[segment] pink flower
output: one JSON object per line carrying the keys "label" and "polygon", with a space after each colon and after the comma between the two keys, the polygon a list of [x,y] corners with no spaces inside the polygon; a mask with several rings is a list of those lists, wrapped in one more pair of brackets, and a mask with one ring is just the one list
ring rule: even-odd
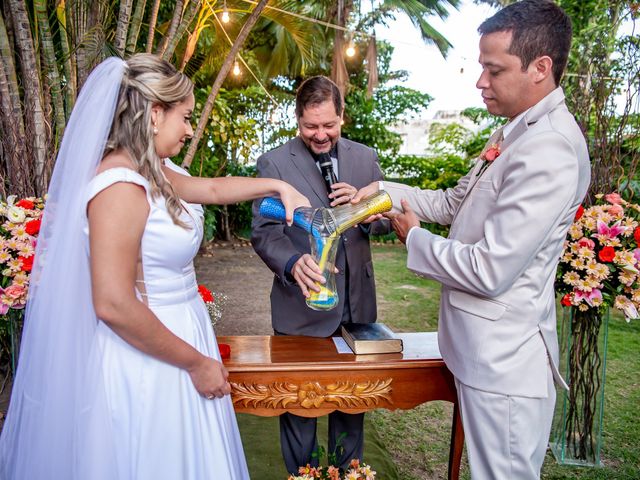
{"label": "pink flower", "polygon": [[19,298],[24,295],[26,290],[24,286],[18,285],[11,285],[4,290],[4,295],[5,295],[9,298],[15,300]]}
{"label": "pink flower", "polygon": [[617,236],[626,231],[627,227],[621,226],[619,221],[615,223],[610,227],[607,224],[600,220],[597,220],[597,232],[599,233],[592,235],[600,241],[604,240],[617,238]]}
{"label": "pink flower", "polygon": [[590,249],[590,250],[594,250],[595,246],[595,242],[589,238],[583,237],[578,241],[578,245],[581,247],[586,247]]}
{"label": "pink flower", "polygon": [[622,201],[622,199],[618,193],[612,193],[605,195],[605,200],[614,205],[621,205]]}
{"label": "pink flower", "polygon": [[622,217],[624,210],[621,205],[615,204],[614,204],[609,207],[609,213],[615,217]]}
{"label": "pink flower", "polygon": [[487,148],[481,156],[481,159],[490,162],[494,161],[500,154],[501,153],[500,146],[497,144],[493,144],[488,148]]}
{"label": "pink flower", "polygon": [[635,248],[633,252],[633,255],[637,262],[640,263],[640,248]]}
{"label": "pink flower", "polygon": [[598,299],[602,300],[602,294],[601,290],[593,288],[590,292],[585,292],[579,289],[574,289],[574,297],[577,302],[584,300],[589,306],[594,306],[593,300],[597,298]]}

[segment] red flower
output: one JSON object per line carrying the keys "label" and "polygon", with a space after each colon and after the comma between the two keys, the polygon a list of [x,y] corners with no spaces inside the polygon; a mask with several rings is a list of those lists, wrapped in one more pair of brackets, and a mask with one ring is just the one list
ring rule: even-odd
{"label": "red flower", "polygon": [[27,257],[19,256],[18,258],[21,262],[22,266],[22,270],[26,272],[30,272],[32,269],[34,259],[34,255],[29,256],[31,257]]}
{"label": "red flower", "polygon": [[640,227],[636,227],[634,231],[634,238],[637,244],[640,246]]}
{"label": "red flower", "polygon": [[606,246],[602,248],[602,249],[598,254],[598,258],[603,262],[612,262],[615,256],[615,251],[613,247],[609,246]]}
{"label": "red flower", "polygon": [[26,199],[22,199],[15,204],[16,206],[21,207],[28,210],[32,210],[35,206],[34,202]]}
{"label": "red flower", "polygon": [[571,299],[571,295],[569,294],[567,294],[563,296],[561,300],[561,304],[566,307],[571,306],[572,304]]}
{"label": "red flower", "polygon": [[483,153],[482,158],[484,160],[488,162],[492,162],[493,161],[500,155],[500,148],[497,144],[493,144]]}
{"label": "red flower", "polygon": [[41,226],[41,219],[36,219],[30,221],[25,224],[25,229],[26,233],[33,236],[34,235],[38,234]]}
{"label": "red flower", "polygon": [[584,207],[581,205],[580,205],[577,210],[575,215],[574,220],[575,221],[579,220],[583,215],[584,213]]}
{"label": "red flower", "polygon": [[201,297],[205,303],[209,303],[214,302],[214,298],[212,292],[203,285],[198,285],[198,291]]}
{"label": "red flower", "polygon": [[218,344],[219,351],[222,359],[226,359],[230,357],[231,349],[230,350],[230,345],[222,343]]}

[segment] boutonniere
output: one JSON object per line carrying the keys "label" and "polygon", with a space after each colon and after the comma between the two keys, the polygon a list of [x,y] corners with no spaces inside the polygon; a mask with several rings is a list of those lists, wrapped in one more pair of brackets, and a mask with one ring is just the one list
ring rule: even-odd
{"label": "boutonniere", "polygon": [[500,156],[501,150],[499,144],[492,144],[481,154],[479,158],[483,161],[483,163],[480,168],[476,175],[476,176],[480,176],[493,161]]}

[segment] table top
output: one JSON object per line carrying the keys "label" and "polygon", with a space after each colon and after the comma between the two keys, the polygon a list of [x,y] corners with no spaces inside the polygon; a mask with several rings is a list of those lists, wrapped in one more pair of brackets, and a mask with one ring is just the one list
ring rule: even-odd
{"label": "table top", "polygon": [[229,344],[231,348],[230,358],[224,360],[225,367],[231,372],[258,371],[263,370],[267,371],[326,370],[348,368],[352,370],[411,368],[441,368],[444,364],[437,347],[437,332],[420,332],[416,333],[401,333],[395,334],[403,340],[403,352],[399,353],[357,355],[338,353],[332,339],[301,336],[221,336],[217,338],[218,342]]}

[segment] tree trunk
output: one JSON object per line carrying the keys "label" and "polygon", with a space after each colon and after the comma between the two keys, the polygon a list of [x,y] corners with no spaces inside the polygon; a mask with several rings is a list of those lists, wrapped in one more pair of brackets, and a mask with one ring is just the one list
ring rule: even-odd
{"label": "tree trunk", "polygon": [[[23,113],[19,95],[19,89],[13,56],[11,49],[3,16],[0,14],[0,106],[3,113],[0,119],[2,134],[0,141],[3,150],[4,168],[7,178],[2,178],[2,190],[6,184],[11,185],[12,189],[11,193],[22,195],[29,191],[28,177],[25,173],[26,166],[24,160],[26,156],[24,139],[26,138],[23,120]],[[5,199],[7,192],[3,192]]]}
{"label": "tree trunk", "polygon": [[147,39],[146,50],[147,53],[151,53],[153,50],[153,45],[157,20],[158,13],[160,4],[160,0],[155,0],[151,10],[148,35]]}
{"label": "tree trunk", "polygon": [[67,121],[75,103],[75,99],[77,94],[77,83],[74,59],[69,46],[69,33],[65,5],[62,1],[56,8],[58,23],[60,26],[60,39],[63,58],[62,62],[63,66],[63,72],[66,80],[65,91],[66,115]]}
{"label": "tree trunk", "polygon": [[155,53],[164,57],[164,53],[168,45],[169,41],[175,34],[181,19],[183,10],[184,2],[183,0],[176,0],[176,3],[173,16],[168,30],[162,41],[160,43]]}
{"label": "tree trunk", "polygon": [[168,36],[166,48],[163,53],[163,58],[169,61],[171,58],[180,40],[200,9],[201,1],[199,0],[191,0],[184,15],[173,36],[169,37]]}
{"label": "tree trunk", "polygon": [[235,60],[236,56],[251,30],[257,21],[268,0],[260,0],[246,21],[233,44],[215,80],[210,93],[204,106],[193,138],[190,143],[189,148],[183,163],[183,167],[188,168],[193,160],[196,151],[211,113],[216,97],[223,82],[226,78]]}
{"label": "tree trunk", "polygon": [[[40,33],[40,40],[42,47],[42,54],[46,70],[46,79],[50,89],[51,98],[54,110],[53,115],[55,126],[55,139],[61,139],[66,125],[66,120],[61,80],[55,53],[53,40],[49,23],[47,9],[47,0],[35,0],[34,7],[37,21]],[[57,150],[57,141],[54,141],[54,151]],[[65,33],[60,31],[62,37]]]}
{"label": "tree trunk", "polygon": [[21,0],[8,0],[13,17],[17,52],[20,57],[20,64],[24,91],[26,120],[26,137],[29,148],[27,155],[34,159],[35,171],[35,181],[32,188],[32,193],[39,195],[43,194],[46,189],[48,179],[44,177],[48,138],[45,119],[41,97],[42,88],[36,58],[26,6]]}
{"label": "tree trunk", "polygon": [[123,59],[127,41],[127,33],[129,29],[132,5],[132,0],[120,0],[120,6],[116,31],[114,42],[114,46],[119,56]]}
{"label": "tree trunk", "polygon": [[130,55],[135,52],[135,50],[139,36],[140,28],[146,5],[146,0],[138,0],[132,17],[128,35],[127,40],[126,49],[126,53]]}

